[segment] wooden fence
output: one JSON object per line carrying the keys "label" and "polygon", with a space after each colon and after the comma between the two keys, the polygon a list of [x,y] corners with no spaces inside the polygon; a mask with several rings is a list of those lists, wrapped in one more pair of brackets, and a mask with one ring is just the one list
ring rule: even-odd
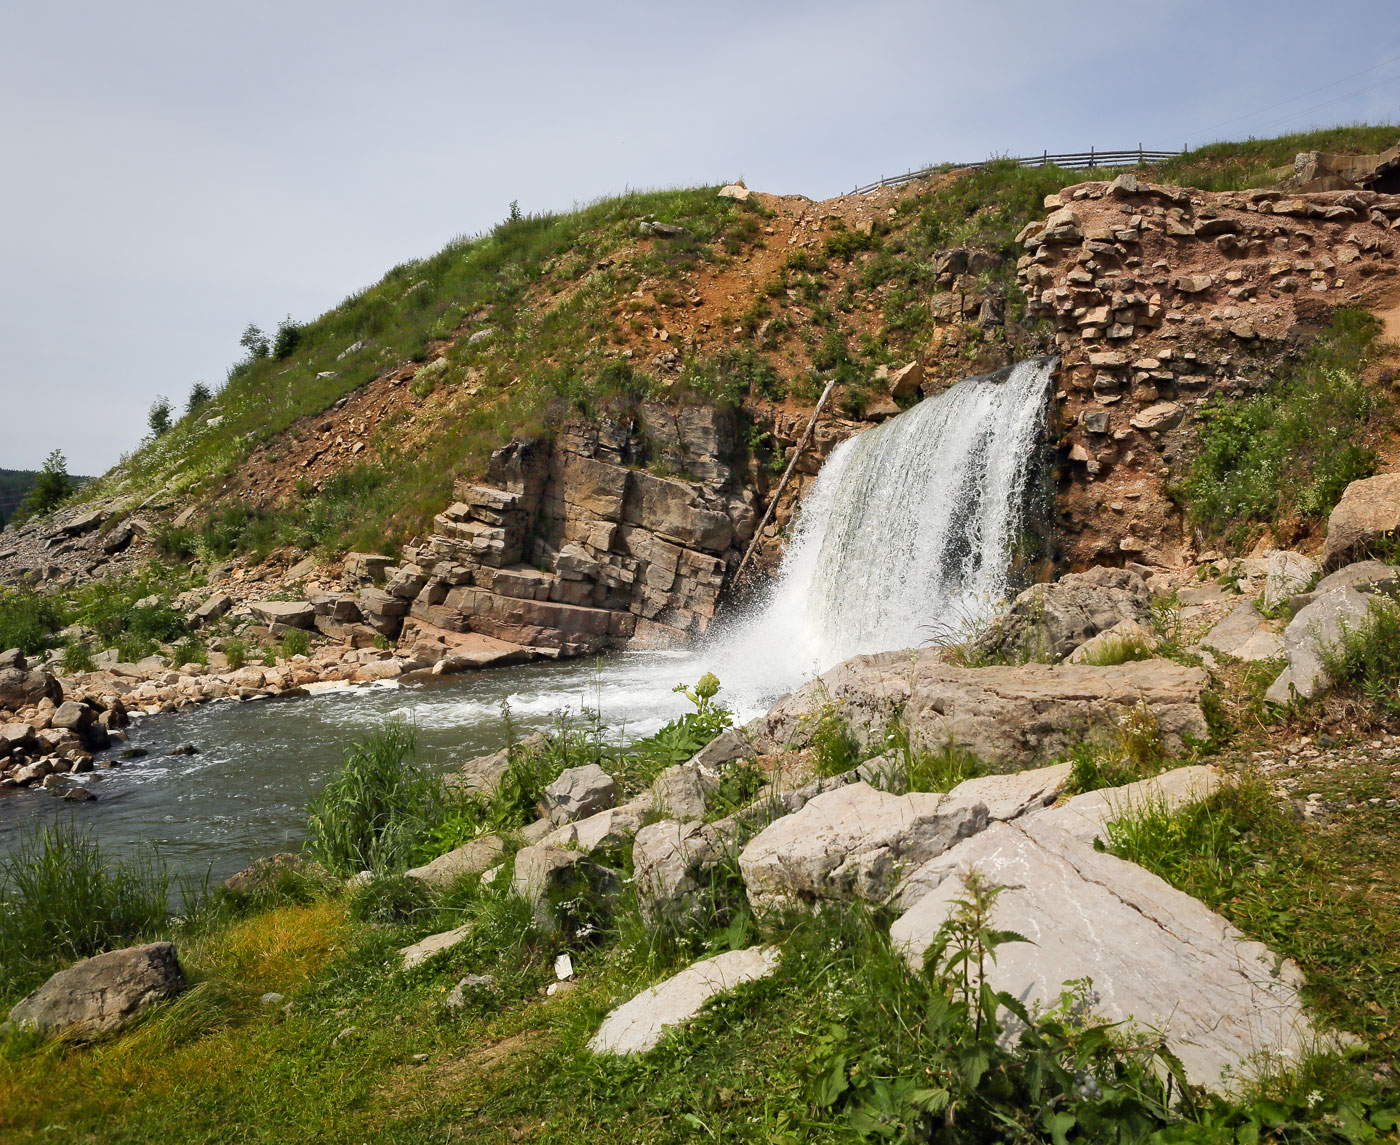
{"label": "wooden fence", "polygon": [[984,168],[994,163],[1012,163],[1021,167],[1057,166],[1071,170],[1084,170],[1100,167],[1115,167],[1141,165],[1174,159],[1186,152],[1143,149],[1140,144],[1137,149],[1106,151],[1091,148],[1089,152],[1081,153],[1053,154],[1044,152],[1039,156],[987,160],[979,163],[961,164],[947,163],[882,179],[870,184],[855,188],[852,194],[867,194],[883,187],[898,186],[950,169]]}

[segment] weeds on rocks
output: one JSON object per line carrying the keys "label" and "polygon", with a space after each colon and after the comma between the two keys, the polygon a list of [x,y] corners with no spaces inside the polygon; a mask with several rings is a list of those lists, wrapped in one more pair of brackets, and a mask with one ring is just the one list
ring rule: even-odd
{"label": "weeds on rocks", "polygon": [[1187,475],[1175,491],[1190,520],[1203,534],[1241,545],[1262,526],[1283,527],[1288,521],[1315,522],[1330,512],[1349,482],[1372,475],[1378,458],[1374,445],[1391,403],[1390,397],[1365,385],[1361,371],[1374,354],[1382,324],[1366,310],[1338,310],[1328,331],[1314,342],[1300,361],[1287,370],[1269,391],[1244,400],[1233,399],[1205,407],[1197,452]]}
{"label": "weeds on rocks", "polygon": [[1108,734],[1075,746],[1068,755],[1073,765],[1065,790],[1071,796],[1102,788],[1121,786],[1150,776],[1161,770],[1166,759],[1158,720],[1147,703],[1141,700],[1121,716],[1116,727]]}
{"label": "weeds on rocks", "polygon": [[1344,821],[1318,828],[1302,821],[1259,774],[1247,771],[1205,800],[1173,811],[1149,804],[1108,825],[1108,850],[1144,867],[1226,916],[1248,935],[1298,963],[1307,977],[1309,1002],[1345,1029],[1376,1040],[1381,1054],[1395,1052],[1396,1015],[1400,1013],[1400,908],[1375,864],[1394,854],[1388,812],[1356,812]]}
{"label": "weeds on rocks", "polygon": [[1386,597],[1372,597],[1367,618],[1354,628],[1344,626],[1339,641],[1324,652],[1323,661],[1329,676],[1338,683],[1350,683],[1360,691],[1370,706],[1383,715],[1400,714],[1400,611],[1400,603]]}

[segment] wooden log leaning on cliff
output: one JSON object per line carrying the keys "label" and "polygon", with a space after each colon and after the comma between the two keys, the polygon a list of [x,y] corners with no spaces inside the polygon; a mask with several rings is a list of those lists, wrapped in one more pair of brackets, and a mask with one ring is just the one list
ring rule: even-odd
{"label": "wooden log leaning on cliff", "polygon": [[734,573],[732,584],[737,586],[744,571],[754,555],[762,537],[764,529],[770,521],[776,506],[802,455],[813,436],[818,419],[836,384],[836,378],[828,382],[819,399],[804,433],[798,443],[773,495],[770,499],[748,547]]}

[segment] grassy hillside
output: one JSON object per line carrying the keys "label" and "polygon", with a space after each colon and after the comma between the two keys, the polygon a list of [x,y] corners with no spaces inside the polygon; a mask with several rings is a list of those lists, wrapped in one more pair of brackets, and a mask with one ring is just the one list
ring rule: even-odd
{"label": "grassy hillside", "polygon": [[[968,374],[1047,349],[1051,331],[1027,322],[1014,276],[1015,234],[1042,211],[1042,196],[1070,183],[1109,173],[993,166],[986,170],[938,176],[881,198],[873,225],[849,226],[851,204],[720,199],[713,188],[628,193],[568,213],[510,218],[486,234],[455,240],[434,256],[398,265],[379,282],[307,324],[282,332],[266,353],[239,361],[214,399],[138,449],[94,486],[94,493],[206,504],[196,531],[167,536],[170,556],[264,553],[279,544],[333,551],[354,547],[392,548],[424,530],[449,499],[453,477],[478,474],[491,450],[515,436],[544,433],[571,415],[607,412],[628,417],[642,398],[696,398],[746,407],[775,399],[809,403],[832,374],[844,383],[837,400],[853,416],[878,395],[871,379],[878,365],[901,363],[929,348],[939,286],[935,255],[963,245],[992,253],[962,284],[993,297],[1001,311],[994,323],[968,323],[963,338],[939,352]],[[1400,126],[1342,128],[1204,147],[1150,172],[1153,178],[1219,189],[1257,182],[1301,149],[1380,150],[1400,137]],[[372,385],[385,386],[388,412],[363,434],[364,447],[327,480],[306,480],[299,467],[323,412]],[[703,337],[653,341],[680,313],[705,317]],[[676,234],[643,233],[647,219],[684,228]],[[654,362],[659,349],[674,357],[664,368]]]}

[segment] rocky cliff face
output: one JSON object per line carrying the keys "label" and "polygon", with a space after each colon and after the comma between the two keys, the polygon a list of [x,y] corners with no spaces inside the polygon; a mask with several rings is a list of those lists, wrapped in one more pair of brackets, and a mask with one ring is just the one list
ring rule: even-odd
{"label": "rocky cliff face", "polygon": [[1178,566],[1189,554],[1193,544],[1165,491],[1192,458],[1199,408],[1213,398],[1237,398],[1264,387],[1281,357],[1322,326],[1333,307],[1370,304],[1396,288],[1400,196],[1354,191],[1289,195],[1270,190],[1218,193],[1146,183],[1127,173],[1112,181],[1075,185],[1047,198],[1048,217],[1027,227],[1019,236],[1027,252],[1017,264],[1032,315],[1054,323],[1064,379],[1056,401],[1069,468],[1059,498],[1067,561],[1074,566],[1137,561]]}
{"label": "rocky cliff face", "polygon": [[633,426],[607,420],[567,426],[554,442],[514,441],[493,456],[485,483],[458,483],[455,503],[435,519],[436,532],[406,549],[406,563],[392,574],[394,582],[421,586],[412,600],[404,630],[405,643],[454,646],[453,635],[471,632],[564,655],[586,654],[607,646],[677,642],[702,634],[714,615],[727,573],[754,532],[756,496],[737,477],[734,417],[722,411],[697,405],[675,409],[649,402]]}

